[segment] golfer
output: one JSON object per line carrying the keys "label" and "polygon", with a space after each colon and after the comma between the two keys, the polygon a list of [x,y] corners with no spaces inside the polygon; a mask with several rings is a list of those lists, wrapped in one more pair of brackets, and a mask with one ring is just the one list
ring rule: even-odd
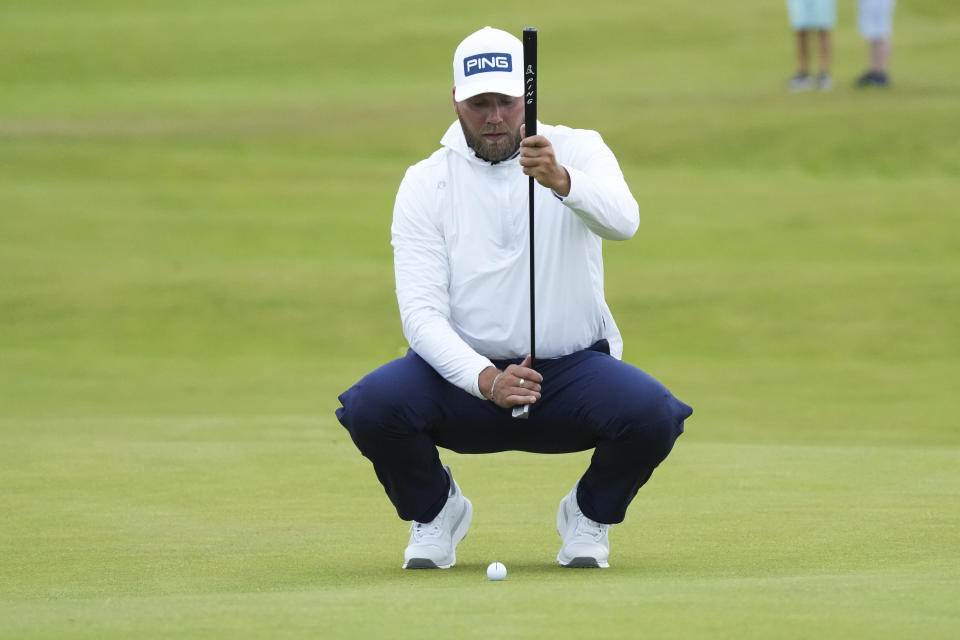
{"label": "golfer", "polygon": [[[560,503],[556,524],[562,540],[557,562],[566,567],[608,567],[610,526],[622,522],[632,498],[670,452],[692,410],[649,375],[621,360],[622,339],[604,297],[601,241],[630,239],[638,228],[638,209],[615,158],[597,132],[537,124],[539,135],[523,137],[524,91],[522,43],[507,32],[487,27],[465,37],[454,53],[453,107],[458,118],[441,138],[441,149],[407,170],[396,197],[392,228],[397,296],[403,329],[410,348],[404,357],[381,366],[339,396],[338,418],[373,469],[402,520],[413,520],[403,568],[449,568],[456,563],[456,548],[471,524],[472,506],[439,458],[438,447],[470,455],[514,450],[553,454],[593,449],[591,464]],[[536,179],[536,363],[530,360],[529,310],[528,175]],[[512,407],[532,404],[527,420],[513,419]]]}

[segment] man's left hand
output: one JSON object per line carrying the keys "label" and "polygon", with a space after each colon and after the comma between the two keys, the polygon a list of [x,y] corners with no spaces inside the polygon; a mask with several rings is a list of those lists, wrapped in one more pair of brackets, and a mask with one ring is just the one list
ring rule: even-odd
{"label": "man's left hand", "polygon": [[537,135],[525,137],[525,123],[521,128],[521,141],[519,162],[522,167],[523,173],[534,178],[543,186],[551,189],[559,195],[565,197],[570,193],[570,177],[565,168],[557,162],[552,145],[545,136]]}

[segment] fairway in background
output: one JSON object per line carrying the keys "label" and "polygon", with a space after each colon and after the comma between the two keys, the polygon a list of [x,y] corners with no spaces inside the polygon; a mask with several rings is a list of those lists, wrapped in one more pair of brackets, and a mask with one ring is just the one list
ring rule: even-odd
{"label": "fairway in background", "polygon": [[[896,9],[891,91],[855,91],[850,84],[866,63],[866,47],[854,30],[854,2],[838,2],[833,92],[796,95],[783,89],[795,59],[784,5],[758,0],[739,3],[506,3],[454,8],[429,0],[394,5],[382,2],[37,0],[4,5],[0,29],[0,525],[0,637],[383,637],[420,637],[426,626],[456,637],[785,637],[956,637],[960,594],[960,444],[954,387],[960,361],[960,248],[956,204],[960,196],[960,81],[954,72],[960,17],[949,0],[902,1]],[[539,27],[541,121],[599,130],[618,157],[642,211],[637,238],[605,245],[607,296],[625,339],[625,359],[652,373],[696,409],[684,437],[611,536],[611,569],[599,573],[556,568],[555,508],[588,463],[589,454],[462,456],[442,452],[477,513],[450,572],[403,572],[399,568],[407,535],[371,471],[333,416],[338,392],[405,349],[394,297],[389,225],[394,195],[405,168],[432,152],[450,121],[450,59],[461,37],[486,24],[512,30]],[[491,584],[483,571],[495,559],[509,567],[509,579]]]}

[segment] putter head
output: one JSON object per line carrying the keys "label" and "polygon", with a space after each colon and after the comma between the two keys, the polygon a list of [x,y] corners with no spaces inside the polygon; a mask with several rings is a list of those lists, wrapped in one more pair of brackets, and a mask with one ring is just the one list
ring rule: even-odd
{"label": "putter head", "polygon": [[515,419],[527,419],[530,414],[530,404],[526,405],[522,405],[514,406],[512,410],[512,417]]}

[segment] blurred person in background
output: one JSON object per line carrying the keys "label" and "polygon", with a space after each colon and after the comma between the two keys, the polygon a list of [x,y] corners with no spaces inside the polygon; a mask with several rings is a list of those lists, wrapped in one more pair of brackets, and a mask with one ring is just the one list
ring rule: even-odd
{"label": "blurred person in background", "polygon": [[[836,23],[836,0],[787,0],[788,13],[791,26],[796,34],[798,65],[798,71],[788,82],[789,89],[793,91],[802,91],[816,89],[827,90],[833,87],[829,71],[832,51],[831,31]],[[819,46],[819,71],[815,77],[810,74],[809,50],[812,38],[810,35],[813,31],[817,31]]]}
{"label": "blurred person in background", "polygon": [[858,0],[858,29],[869,46],[869,69],[856,79],[856,87],[888,87],[890,83],[888,71],[888,66],[892,45],[892,32],[893,12],[897,0]]}

